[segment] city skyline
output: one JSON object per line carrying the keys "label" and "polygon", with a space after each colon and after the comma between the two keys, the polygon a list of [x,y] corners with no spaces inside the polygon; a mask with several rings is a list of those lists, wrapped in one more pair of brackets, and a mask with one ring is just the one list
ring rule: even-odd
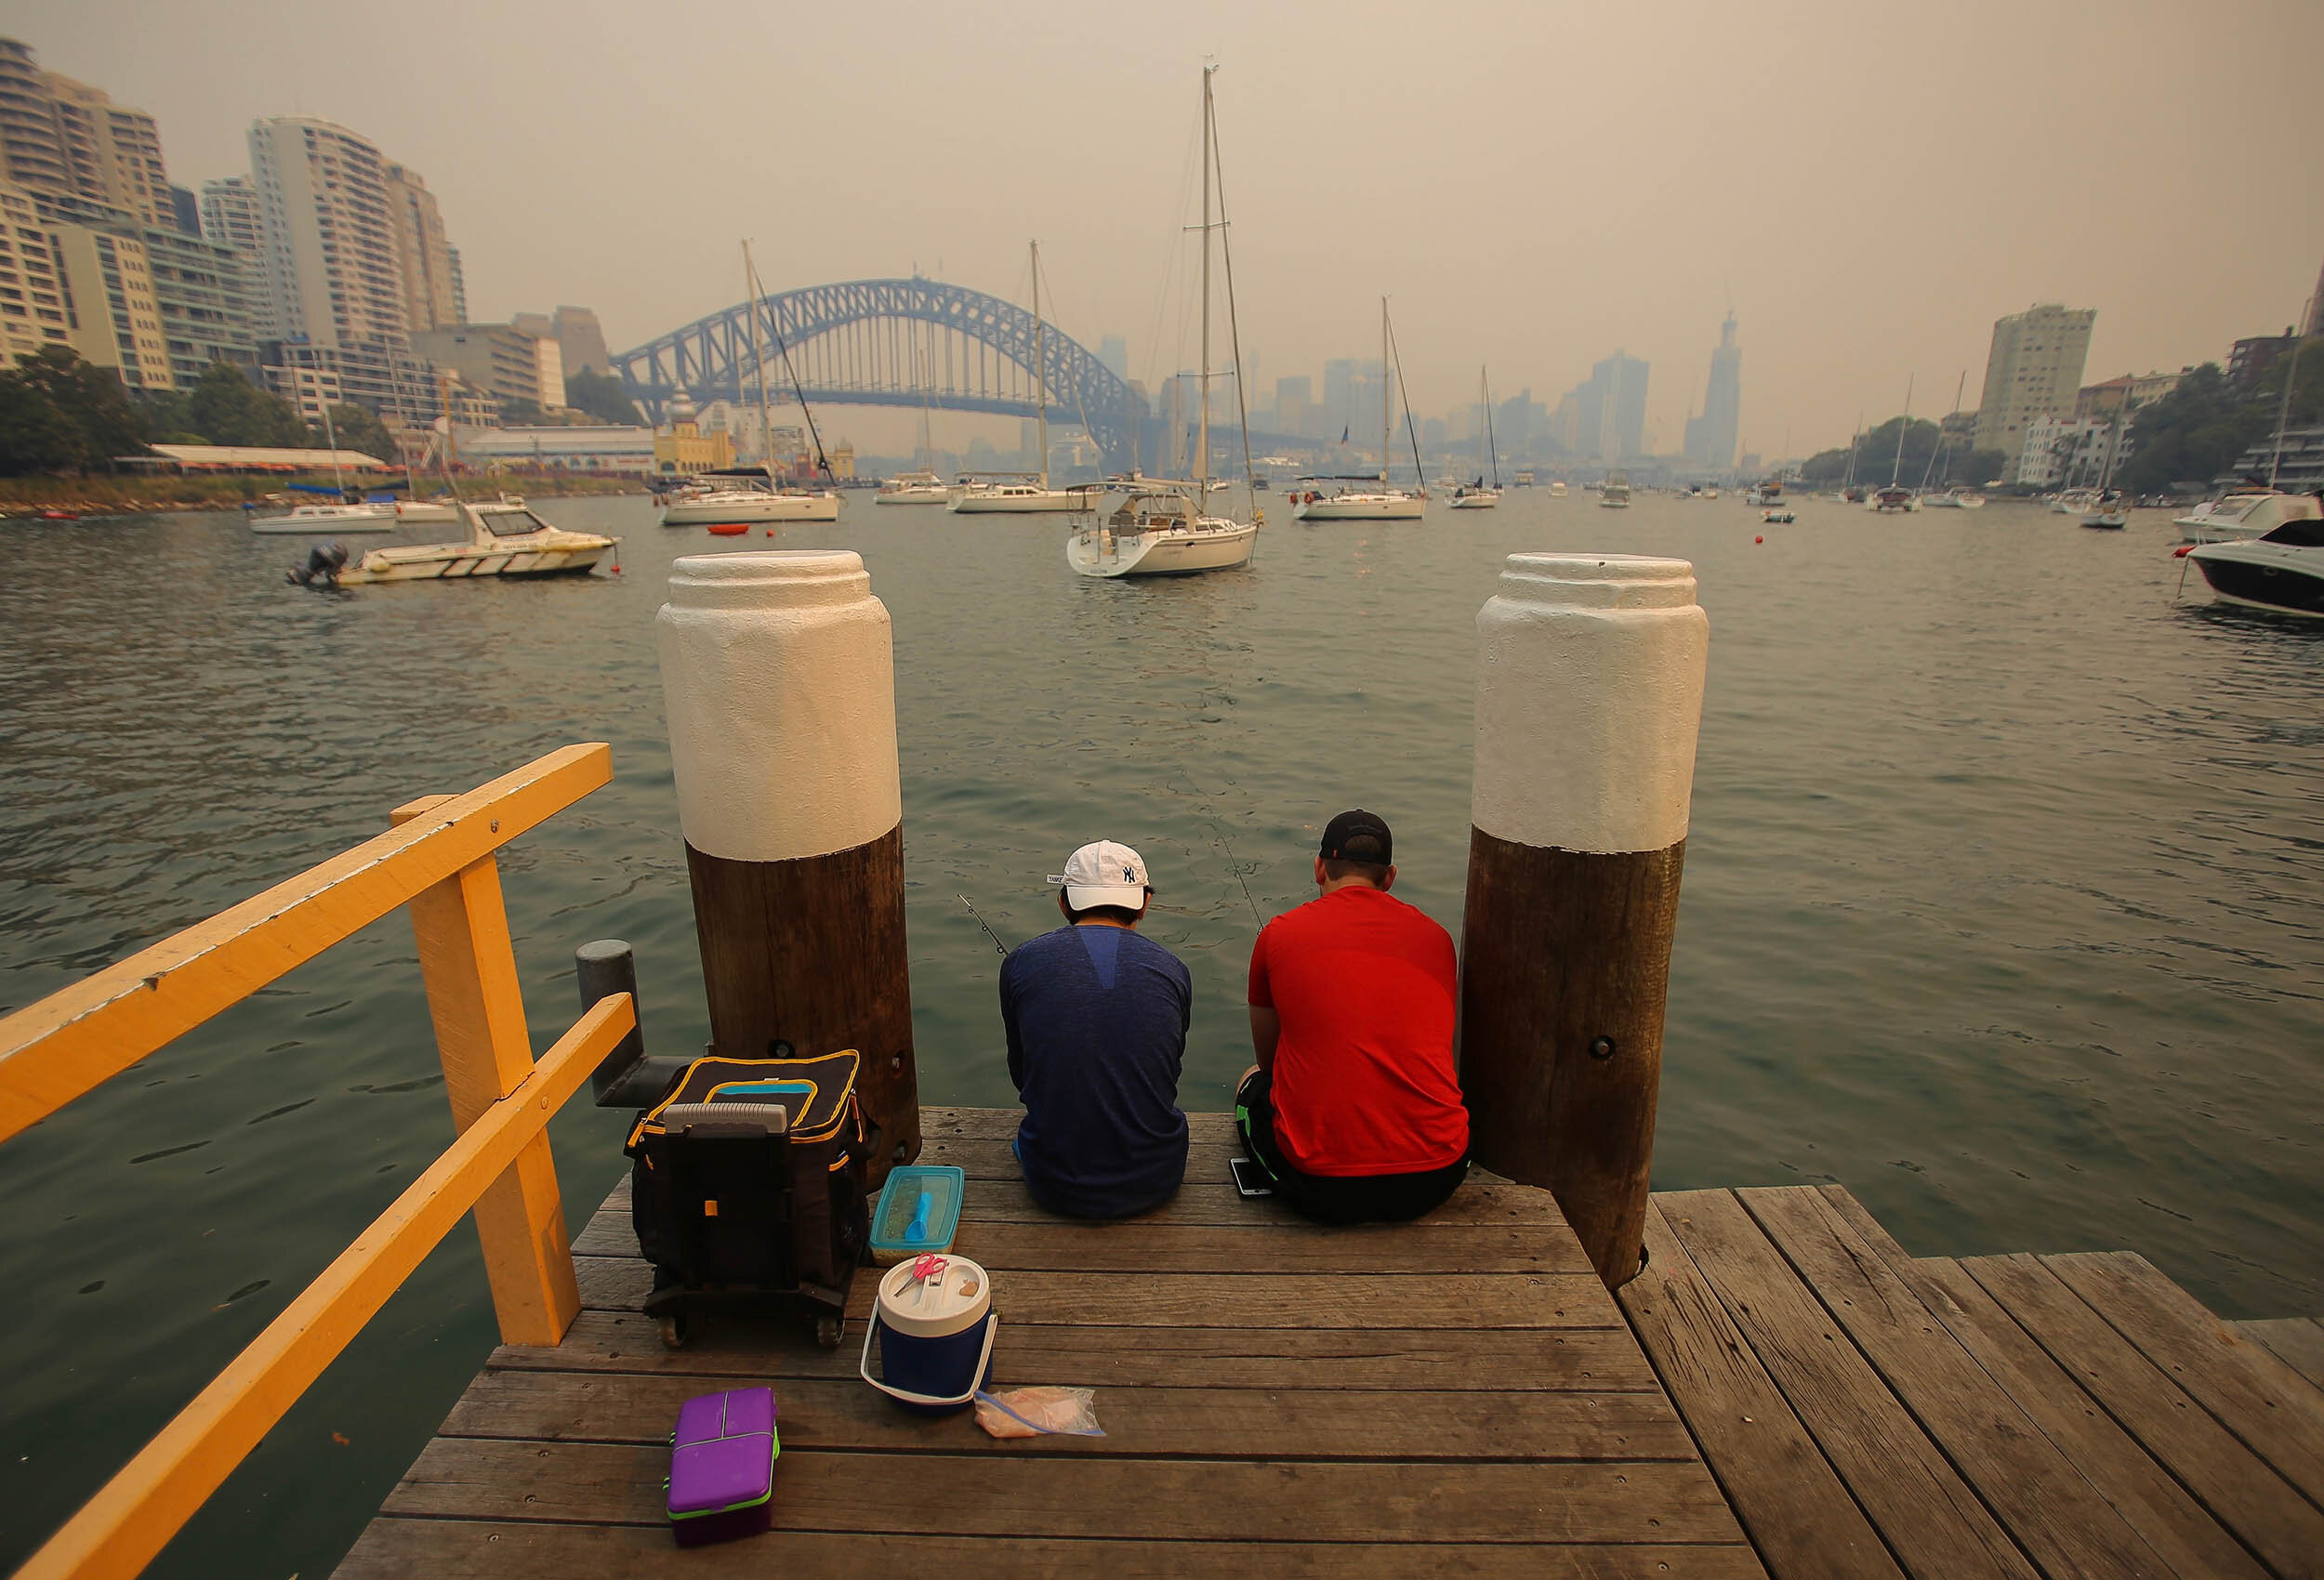
{"label": "city skyline", "polygon": [[[758,157],[702,124],[701,111],[798,44],[783,22],[738,7],[700,7],[677,36],[637,31],[631,12],[604,5],[482,16],[424,2],[395,30],[360,29],[268,0],[235,0],[195,16],[108,0],[28,0],[12,26],[50,68],[155,116],[173,180],[188,188],[241,171],[252,121],[298,113],[332,120],[421,168],[466,258],[475,319],[496,322],[541,302],[591,302],[618,350],[731,303],[733,234],[759,234],[770,287],[921,270],[1023,301],[1023,238],[1041,234],[1055,319],[1086,345],[1122,335],[1135,377],[1192,362],[1161,325],[1164,281],[1183,263],[1178,201],[1196,59],[1217,53],[1246,345],[1261,375],[1317,372],[1359,347],[1377,296],[1393,296],[1406,372],[1423,415],[1461,406],[1481,361],[1509,388],[1563,388],[1618,344],[1648,363],[1695,370],[1727,300],[1750,327],[1752,388],[1739,444],[1764,454],[1843,443],[1857,410],[1891,410],[1909,374],[1928,388],[1979,362],[1994,319],[2037,300],[2094,304],[2092,377],[2220,358],[2231,341],[2301,318],[2324,246],[2324,216],[2248,223],[2305,173],[2289,110],[2260,95],[2236,127],[2198,124],[2162,162],[2060,97],[2021,93],[2063,48],[2100,75],[2227,72],[2247,54],[2295,54],[2324,38],[2313,9],[2257,2],[2127,31],[2079,3],[2032,16],[1973,7],[1960,37],[1908,41],[1909,21],[1818,7],[1785,40],[1709,9],[1696,31],[1572,11],[1471,7],[1443,22],[1442,40],[1477,54],[1479,77],[1412,83],[1394,117],[1340,114],[1394,76],[1387,12],[1354,12],[1342,37],[1300,8],[1260,19],[1199,6],[1129,49],[1120,20],[1060,10],[1057,30],[991,31],[930,8],[906,29],[927,51],[850,50],[882,24],[834,16],[821,46],[880,68],[800,82],[775,155]],[[1035,107],[980,102],[964,124],[954,89],[1022,52],[1106,56],[1116,135],[1067,138]],[[2172,234],[2236,236],[2236,246],[2125,248],[2089,240],[2117,231],[2132,188]],[[1702,385],[1686,373],[1657,383],[1644,418],[1656,449],[1675,452]],[[1641,60],[1672,110],[1648,117],[1570,59]],[[1985,112],[1944,132],[1903,108],[1920,88],[1948,103],[1966,74]],[[1908,188],[1908,214],[1961,213],[1960,223],[1890,222],[1856,197],[1876,175]],[[1395,210],[1425,196],[1420,224],[1334,224],[1335,205]],[[2077,170],[2036,198],[2003,178],[2011,163]],[[1716,150],[1643,195],[1658,159],[1683,145]],[[315,73],[310,64],[357,50],[365,73]],[[1487,219],[1457,230],[1427,217],[1472,211]],[[1786,81],[1797,94],[1755,95],[1754,81]],[[1828,23],[1848,45],[1813,45]]]}

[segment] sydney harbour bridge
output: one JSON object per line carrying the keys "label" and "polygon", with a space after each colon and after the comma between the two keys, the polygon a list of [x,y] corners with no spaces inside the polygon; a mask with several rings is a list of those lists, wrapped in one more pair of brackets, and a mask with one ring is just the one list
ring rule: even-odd
{"label": "sydney harbour bridge", "polygon": [[[837,283],[770,294],[706,316],[611,359],[628,394],[657,418],[666,401],[681,388],[697,401],[755,393],[751,314],[755,310],[771,401],[791,402],[793,383],[774,348],[779,341],[808,402],[941,409],[1023,418],[1037,415],[1034,318],[1030,311],[1001,298],[960,286],[915,277]],[[1172,454],[1170,421],[1149,411],[1140,394],[1086,349],[1049,323],[1040,334],[1050,422],[1085,426],[1112,471],[1167,469]],[[1214,444],[1235,450],[1232,382],[1214,380]],[[1314,441],[1253,431],[1254,451]],[[1182,420],[1192,427],[1191,393]]]}

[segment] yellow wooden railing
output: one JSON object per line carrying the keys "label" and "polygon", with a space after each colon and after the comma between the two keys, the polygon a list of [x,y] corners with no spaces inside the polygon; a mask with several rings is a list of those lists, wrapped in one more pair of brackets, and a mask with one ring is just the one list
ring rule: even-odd
{"label": "yellow wooden railing", "polygon": [[462,796],[426,797],[394,810],[390,831],[0,1020],[0,1141],[11,1137],[396,908],[409,907],[457,1139],[164,1429],[18,1571],[17,1580],[135,1575],[161,1549],[466,1213],[473,1210],[502,1337],[507,1343],[557,1344],[578,1311],[578,1297],[546,1124],[637,1023],[627,994],[599,1000],[535,1062],[533,1058],[494,851],[611,780],[609,747],[593,743],[565,747]]}

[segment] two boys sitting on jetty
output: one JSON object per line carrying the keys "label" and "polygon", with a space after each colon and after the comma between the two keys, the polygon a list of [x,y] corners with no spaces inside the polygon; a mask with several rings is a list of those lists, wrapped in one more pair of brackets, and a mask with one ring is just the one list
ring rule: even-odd
{"label": "two boys sitting on jetty", "polygon": [[[1314,865],[1319,897],[1268,922],[1252,949],[1248,996],[1255,1063],[1235,1094],[1236,1129],[1285,1203],[1310,1218],[1331,1223],[1411,1220],[1442,1205],[1468,1169],[1468,1118],[1452,1060],[1458,968],[1449,933],[1420,911],[1393,897],[1393,836],[1383,819],[1356,809],[1330,820]],[[1027,1110],[1013,1146],[1034,1197],[1052,1211],[1086,1218],[1129,1217],[1165,1203],[1182,1183],[1189,1129],[1175,1097],[1192,1007],[1192,979],[1182,961],[1136,931],[1153,895],[1143,861],[1129,846],[1104,840],[1081,847],[1055,876],[1066,925],[1024,943],[1005,961],[998,981],[1010,1072]]]}

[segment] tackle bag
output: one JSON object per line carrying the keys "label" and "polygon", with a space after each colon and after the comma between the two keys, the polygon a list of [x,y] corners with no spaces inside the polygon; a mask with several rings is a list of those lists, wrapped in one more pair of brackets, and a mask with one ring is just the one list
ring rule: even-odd
{"label": "tackle bag", "polygon": [[641,1253],[654,1266],[654,1288],[645,1306],[668,1344],[681,1343],[690,1311],[709,1305],[804,1303],[818,1315],[818,1336],[835,1344],[850,1283],[868,1241],[865,1133],[855,1086],[861,1056],[849,1049],[811,1058],[733,1059],[709,1056],[693,1061],[660,1102],[639,1116],[624,1151],[633,1161],[632,1218]]}

